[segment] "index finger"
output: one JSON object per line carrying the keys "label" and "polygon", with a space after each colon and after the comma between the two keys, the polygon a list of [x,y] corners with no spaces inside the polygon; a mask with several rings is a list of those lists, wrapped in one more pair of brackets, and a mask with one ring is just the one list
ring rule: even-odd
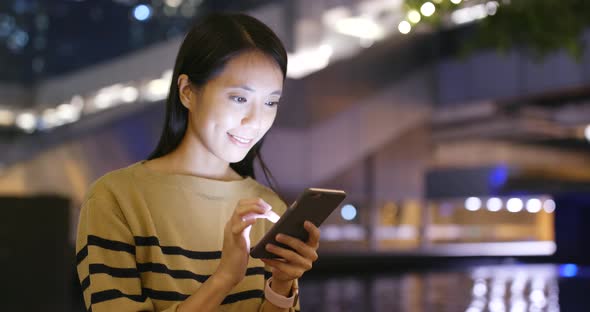
{"label": "index finger", "polygon": [[253,219],[263,218],[268,220],[272,222],[272,223],[276,223],[281,218],[278,214],[271,210],[268,211],[262,214],[250,213],[247,214],[242,217],[244,220]]}
{"label": "index finger", "polygon": [[248,199],[243,199],[239,200],[238,205],[257,205],[262,207],[266,209],[267,211],[272,209],[272,206],[265,201],[261,198],[246,198]]}

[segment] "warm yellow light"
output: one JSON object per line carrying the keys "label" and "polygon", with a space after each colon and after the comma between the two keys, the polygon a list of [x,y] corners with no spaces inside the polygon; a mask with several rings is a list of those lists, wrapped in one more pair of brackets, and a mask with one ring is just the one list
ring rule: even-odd
{"label": "warm yellow light", "polygon": [[419,12],[415,10],[412,10],[408,12],[407,17],[410,22],[415,24],[421,21],[421,16]]}
{"label": "warm yellow light", "polygon": [[385,31],[381,25],[377,23],[374,19],[363,17],[350,17],[348,18],[344,18],[338,21],[335,26],[336,30],[341,33],[344,34],[364,39],[370,39],[375,40],[382,39],[385,35]]}
{"label": "warm yellow light", "polygon": [[0,126],[9,126],[13,124],[15,119],[15,114],[12,112],[13,111],[0,109]]}
{"label": "warm yellow light", "polygon": [[420,10],[423,16],[428,17],[434,14],[436,9],[433,3],[429,2],[425,2],[421,7]]}
{"label": "warm yellow light", "polygon": [[399,27],[398,25],[398,30],[403,34],[408,34],[411,30],[412,27],[410,23],[409,22],[404,20],[405,21],[400,22]]}

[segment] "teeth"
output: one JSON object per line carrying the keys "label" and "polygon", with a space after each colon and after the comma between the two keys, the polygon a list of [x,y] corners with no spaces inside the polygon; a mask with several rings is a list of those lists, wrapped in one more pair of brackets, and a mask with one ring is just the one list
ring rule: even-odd
{"label": "teeth", "polygon": [[233,138],[242,143],[249,143],[251,140],[244,139],[230,134]]}

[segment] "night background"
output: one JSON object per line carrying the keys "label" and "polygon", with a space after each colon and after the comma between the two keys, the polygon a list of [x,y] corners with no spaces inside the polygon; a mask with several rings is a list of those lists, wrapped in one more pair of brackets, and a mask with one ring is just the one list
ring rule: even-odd
{"label": "night background", "polygon": [[0,264],[5,272],[0,294],[6,308],[21,311],[85,311],[77,275],[74,246],[80,206],[91,183],[104,174],[146,158],[159,139],[174,60],[185,33],[193,22],[211,11],[248,12],[273,28],[288,49],[289,65],[284,94],[276,122],[264,141],[263,156],[277,181],[280,193],[290,204],[306,187],[339,188],[349,193],[346,201],[323,223],[320,259],[300,282],[302,311],[586,311],[590,276],[590,124],[590,2],[581,0],[274,0],[223,1],[205,0],[4,0],[0,2],[0,234]]}

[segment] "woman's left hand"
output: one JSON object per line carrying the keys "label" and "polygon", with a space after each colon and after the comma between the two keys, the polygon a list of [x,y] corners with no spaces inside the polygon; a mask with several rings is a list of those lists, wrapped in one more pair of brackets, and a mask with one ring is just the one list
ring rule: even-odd
{"label": "woman's left hand", "polygon": [[304,242],[299,239],[283,234],[278,234],[276,238],[277,241],[294,249],[294,251],[277,246],[273,244],[267,244],[266,250],[283,259],[262,259],[263,262],[273,268],[272,272],[273,280],[290,281],[300,278],[305,272],[310,270],[313,264],[318,258],[317,250],[319,246],[320,234],[320,230],[311,221],[306,221],[303,226],[309,234],[308,242]]}

